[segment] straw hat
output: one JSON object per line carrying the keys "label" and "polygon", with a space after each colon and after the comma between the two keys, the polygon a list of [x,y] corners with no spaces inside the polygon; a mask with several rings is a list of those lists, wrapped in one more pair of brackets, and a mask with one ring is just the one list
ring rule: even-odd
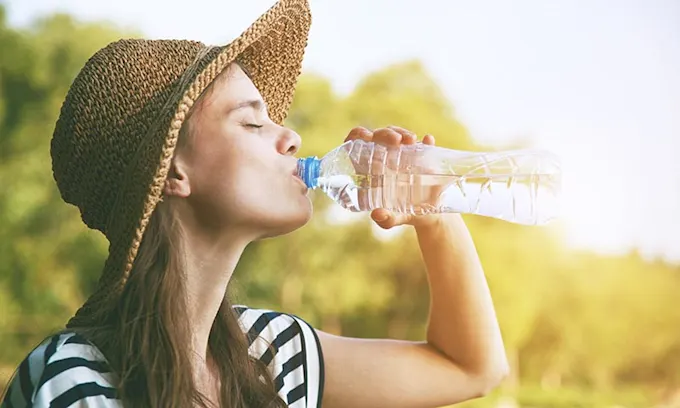
{"label": "straw hat", "polygon": [[118,300],[128,278],[148,222],[161,196],[181,126],[191,107],[210,83],[228,66],[238,58],[265,100],[271,120],[282,125],[292,100],[307,41],[311,18],[307,0],[280,0],[259,18],[234,41],[225,46],[209,47],[195,41],[127,39],[111,43],[93,55],[75,79],[64,101],[51,144],[54,178],[64,201],[78,207],[83,220],[88,227],[101,231],[109,242],[109,253],[97,289],[69,322],[66,327],[80,326],[103,318],[98,315]]}

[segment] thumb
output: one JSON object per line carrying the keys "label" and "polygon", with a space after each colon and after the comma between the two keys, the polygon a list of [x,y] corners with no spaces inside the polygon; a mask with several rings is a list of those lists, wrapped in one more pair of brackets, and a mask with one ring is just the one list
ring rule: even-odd
{"label": "thumb", "polygon": [[384,229],[389,229],[396,226],[404,224],[410,221],[411,216],[406,214],[396,214],[390,211],[385,209],[380,208],[372,211],[371,217],[377,225]]}

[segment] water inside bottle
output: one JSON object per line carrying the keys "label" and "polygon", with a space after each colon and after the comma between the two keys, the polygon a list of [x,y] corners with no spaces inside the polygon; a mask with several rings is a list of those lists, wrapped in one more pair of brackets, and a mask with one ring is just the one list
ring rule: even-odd
{"label": "water inside bottle", "polygon": [[453,175],[421,174],[356,175],[336,175],[319,179],[320,186],[331,198],[343,207],[353,212],[368,211],[377,208],[383,208],[399,213],[408,213],[418,215],[448,212],[468,213],[489,216],[512,222],[527,224],[540,224],[548,222],[558,215],[559,177],[553,174],[499,175],[488,176],[478,175],[459,176]]}

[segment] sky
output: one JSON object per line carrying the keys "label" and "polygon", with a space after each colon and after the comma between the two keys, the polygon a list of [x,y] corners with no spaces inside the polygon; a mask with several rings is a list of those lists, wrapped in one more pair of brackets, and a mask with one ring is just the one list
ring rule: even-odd
{"label": "sky", "polygon": [[[562,157],[564,177],[562,219],[568,244],[605,253],[620,253],[636,248],[646,255],[680,262],[680,55],[680,0],[568,0],[556,1],[526,0],[310,0],[313,21],[303,70],[327,76],[338,93],[347,94],[363,76],[390,63],[413,58],[421,59],[455,107],[456,117],[465,124],[473,137],[481,142],[505,144],[519,138],[531,140],[536,147],[549,149]],[[42,15],[61,10],[86,21],[105,20],[141,31],[148,38],[186,38],[219,45],[230,41],[273,4],[274,0],[227,1],[205,0],[180,1],[172,0],[5,0],[10,24],[21,26]]]}

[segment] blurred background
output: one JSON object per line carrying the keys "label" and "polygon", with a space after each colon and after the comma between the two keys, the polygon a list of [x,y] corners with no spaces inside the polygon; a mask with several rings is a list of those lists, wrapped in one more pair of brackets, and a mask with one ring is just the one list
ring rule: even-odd
{"label": "blurred background", "polygon": [[[302,155],[320,155],[340,144],[352,126],[378,127],[392,124],[435,136],[442,147],[479,151],[523,147],[547,148],[562,156],[564,174],[563,217],[547,227],[526,227],[482,217],[466,216],[487,273],[512,367],[512,376],[489,397],[460,405],[471,408],[584,407],[680,407],[680,166],[680,1],[607,1],[395,0],[312,1],[313,25],[304,70],[287,124],[303,135]],[[58,111],[71,81],[92,52],[120,37],[184,38],[222,45],[235,37],[275,1],[61,0],[0,0],[0,391],[24,355],[53,330],[61,327],[93,288],[106,256],[106,240],[84,227],[75,208],[62,203],[51,176],[49,142]],[[312,193],[317,213],[309,225],[286,237],[260,242],[249,247],[239,266],[232,289],[237,302],[296,313],[320,329],[349,336],[423,339],[428,309],[427,279],[412,230],[403,227],[387,233],[373,227],[366,214],[348,214],[319,193]]]}

